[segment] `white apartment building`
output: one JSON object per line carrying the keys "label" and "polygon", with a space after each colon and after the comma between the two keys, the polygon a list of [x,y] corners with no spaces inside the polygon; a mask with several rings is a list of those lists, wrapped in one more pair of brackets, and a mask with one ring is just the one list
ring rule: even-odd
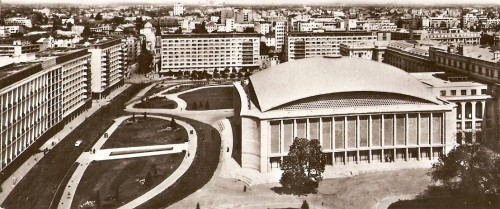
{"label": "white apartment building", "polygon": [[287,22],[285,21],[277,21],[273,22],[273,28],[275,36],[276,42],[276,48],[275,48],[277,52],[281,52],[285,41],[285,35],[287,32]]}
{"label": "white apartment building", "polygon": [[221,70],[228,67],[235,68],[259,68],[260,33],[232,33],[214,34],[174,34],[162,35],[161,40],[161,67],[160,74],[163,75],[170,71],[174,72],[183,71],[201,71],[206,70],[211,73],[216,67]]}
{"label": "white apartment building", "polygon": [[58,131],[63,128],[64,124],[83,112],[92,105],[90,97],[90,68],[89,64],[90,56],[86,48],[67,52],[57,51],[46,52],[43,58],[31,63],[17,64],[11,64],[0,67],[0,150],[1,170],[5,169],[11,162],[25,152],[30,156],[45,141]]}
{"label": "white apartment building", "polygon": [[176,3],[174,6],[174,10],[173,15],[176,16],[180,16],[184,14],[184,5],[179,3]]}
{"label": "white apartment building", "polygon": [[332,55],[340,55],[340,44],[345,43],[351,43],[363,41],[377,41],[377,36],[375,32],[320,32],[316,33],[312,32],[290,32],[287,37],[284,50],[285,54],[285,61],[307,58],[314,57],[320,57]]}
{"label": "white apartment building", "polygon": [[11,26],[0,26],[0,38],[3,38],[10,37],[11,34],[21,33],[25,33],[27,31],[22,27],[17,25],[13,25]]}
{"label": "white apartment building", "polygon": [[124,43],[119,39],[114,39],[110,40],[104,40],[90,45],[89,50],[92,54],[91,62],[92,70],[92,97],[98,99],[105,98],[111,91],[124,84],[124,77],[123,73],[125,72],[124,61],[125,54],[123,53]]}
{"label": "white apartment building", "polygon": [[10,26],[24,26],[30,28],[32,27],[32,23],[30,19],[29,18],[19,17],[13,17],[5,19],[5,25]]}

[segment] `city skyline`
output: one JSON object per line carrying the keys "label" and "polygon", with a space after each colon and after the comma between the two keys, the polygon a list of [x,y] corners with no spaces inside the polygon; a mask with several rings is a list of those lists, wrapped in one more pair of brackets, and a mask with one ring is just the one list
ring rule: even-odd
{"label": "city skyline", "polygon": [[[220,0],[215,2],[228,4],[263,5],[274,5],[285,4],[306,5],[335,4],[353,5],[362,4],[386,4],[393,5],[391,4],[402,5],[406,4],[411,5],[445,5],[449,4],[452,5],[469,4],[500,5],[500,2],[493,0],[480,0],[472,2],[465,0],[443,0],[438,2],[429,0],[379,0],[375,1],[353,0],[337,0],[332,2],[324,0],[309,0],[301,3],[284,0],[269,1],[263,0],[254,0],[249,2],[245,2],[234,0]],[[181,1],[175,0],[105,0],[107,1],[90,0],[83,2],[69,2],[62,0],[46,0],[42,1],[38,0],[5,0],[0,3],[9,4],[41,4],[39,3],[48,4],[95,4],[93,5],[106,4],[128,3],[132,4],[134,3],[141,4],[139,3],[150,4],[171,4],[180,3],[188,5],[203,4],[207,0],[185,0]]]}

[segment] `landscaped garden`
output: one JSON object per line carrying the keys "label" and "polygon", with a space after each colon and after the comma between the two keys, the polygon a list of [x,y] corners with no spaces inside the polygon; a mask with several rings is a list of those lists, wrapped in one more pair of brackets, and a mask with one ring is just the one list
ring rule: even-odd
{"label": "landscaped garden", "polygon": [[225,86],[223,87],[213,87],[205,88],[185,93],[179,95],[179,98],[184,100],[187,104],[186,110],[206,110],[229,109],[233,109],[233,88],[229,86]]}
{"label": "landscaped garden", "polygon": [[161,109],[173,109],[177,108],[177,104],[176,102],[163,97],[155,97],[151,98],[145,98],[138,103],[133,106],[135,108],[142,108]]}
{"label": "landscaped garden", "polygon": [[172,94],[180,92],[185,91],[196,88],[203,86],[206,86],[206,84],[202,83],[198,84],[194,84],[180,85],[176,86],[169,90],[163,93],[164,94]]}
{"label": "landscaped garden", "polygon": [[175,128],[170,128],[172,121],[151,117],[146,117],[146,120],[142,114],[141,115],[137,115],[132,118],[125,120],[109,137],[102,147],[102,149],[111,148],[117,148],[143,146],[159,145],[183,143],[188,141],[188,133],[181,125],[175,125]]}
{"label": "landscaped garden", "polygon": [[[85,172],[77,188],[71,208],[86,208],[81,206],[87,202],[93,202],[94,207],[105,209],[116,208],[138,197],[156,186],[169,176],[178,168],[184,157],[184,153],[163,155],[115,160],[95,161],[91,163]],[[98,203],[102,207],[97,207]]]}

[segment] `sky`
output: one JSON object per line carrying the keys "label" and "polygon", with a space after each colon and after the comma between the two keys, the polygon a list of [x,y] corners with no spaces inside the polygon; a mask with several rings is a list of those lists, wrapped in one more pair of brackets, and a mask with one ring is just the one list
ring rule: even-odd
{"label": "sky", "polygon": [[[268,4],[279,4],[283,3],[290,4],[301,4],[308,5],[306,4],[335,3],[342,3],[346,4],[361,3],[377,3],[392,4],[396,3],[405,4],[437,4],[435,3],[444,4],[483,4],[500,5],[500,0],[299,0],[252,0],[248,1],[236,0],[217,0],[229,4],[261,4],[259,5]],[[85,0],[81,1],[71,0],[0,0],[3,3],[19,3],[24,4],[33,3],[37,4],[58,3],[71,3],[94,4],[117,3],[136,3],[169,4],[177,3],[190,4],[197,4],[201,2],[206,2],[206,0]]]}

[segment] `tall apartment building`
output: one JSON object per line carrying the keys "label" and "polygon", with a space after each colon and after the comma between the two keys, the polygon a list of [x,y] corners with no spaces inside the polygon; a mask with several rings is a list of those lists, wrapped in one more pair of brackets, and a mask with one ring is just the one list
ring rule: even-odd
{"label": "tall apartment building", "polygon": [[160,74],[163,75],[170,71],[174,72],[183,71],[201,71],[206,70],[211,73],[215,68],[223,69],[227,67],[242,68],[259,68],[260,33],[215,33],[213,34],[170,34],[161,36],[161,67]]}
{"label": "tall apartment building", "polygon": [[238,23],[253,23],[253,15],[252,10],[243,9],[243,10],[235,12],[235,21]]}
{"label": "tall apartment building", "polygon": [[[40,55],[45,57],[39,59],[35,62],[18,64],[9,64],[0,68],[0,148],[1,171],[3,170],[24,152],[32,152],[53,134],[62,128],[64,124],[89,108],[92,104],[90,94],[90,53],[85,49],[62,51],[53,50]],[[24,157],[32,155],[28,154]]]}
{"label": "tall apartment building", "polygon": [[124,75],[125,69],[124,60],[126,55],[122,51],[126,47],[120,39],[113,39],[111,40],[104,40],[97,43],[91,44],[88,50],[92,55],[91,61],[92,69],[92,97],[97,99],[104,98],[112,91],[124,84]]}
{"label": "tall apartment building", "polygon": [[287,32],[287,21],[274,21],[273,24],[273,29],[276,41],[276,45],[275,50],[279,52],[281,52],[284,44],[285,44],[285,35]]}
{"label": "tall apartment building", "polygon": [[377,41],[377,34],[373,32],[321,32],[317,33],[311,32],[290,32],[286,38],[284,51],[285,55],[285,61],[299,59],[314,57],[321,57],[331,55],[340,55],[340,44],[345,43],[351,43],[361,41]]}
{"label": "tall apartment building", "polygon": [[174,5],[174,13],[173,11],[174,16],[180,16],[184,14],[184,5],[179,3],[178,3]]}

